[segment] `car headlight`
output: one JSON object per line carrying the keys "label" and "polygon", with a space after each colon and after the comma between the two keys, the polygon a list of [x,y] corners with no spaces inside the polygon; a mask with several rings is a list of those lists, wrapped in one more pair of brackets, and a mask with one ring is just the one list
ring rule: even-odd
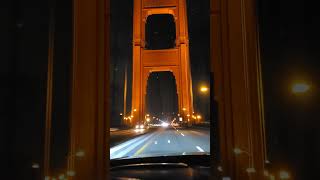
{"label": "car headlight", "polygon": [[143,129],[144,127],[144,125],[140,125],[140,128]]}
{"label": "car headlight", "polygon": [[164,127],[168,127],[169,124],[165,122],[162,122],[161,126]]}
{"label": "car headlight", "polygon": [[139,125],[136,125],[135,128],[138,129],[139,127]]}

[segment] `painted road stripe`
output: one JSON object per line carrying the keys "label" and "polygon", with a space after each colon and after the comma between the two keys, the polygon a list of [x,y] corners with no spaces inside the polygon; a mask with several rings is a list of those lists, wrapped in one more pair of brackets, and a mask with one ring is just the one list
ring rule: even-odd
{"label": "painted road stripe", "polygon": [[118,145],[111,148],[110,149],[110,154],[112,154],[119,150],[120,150],[128,146],[129,146],[134,143],[142,139],[144,137],[142,136],[135,138],[130,140]]}
{"label": "painted road stripe", "polygon": [[[120,149],[116,150],[118,151],[114,151],[112,152],[114,153],[110,153],[110,159],[119,158],[120,158],[124,156],[138,146],[146,141],[152,136],[155,134],[152,134],[144,138],[139,141],[133,143],[127,144]],[[111,152],[111,150],[109,151]],[[122,151],[119,151],[120,150]]]}
{"label": "painted road stripe", "polygon": [[135,152],[133,156],[137,156],[143,152],[152,142],[153,141],[148,141],[150,142],[145,143],[139,150]]}
{"label": "painted road stripe", "polygon": [[[146,144],[142,146],[139,150],[134,153],[134,156],[138,156],[139,155],[151,144],[152,144],[152,143],[155,138],[155,136],[154,136],[146,143],[144,143]],[[154,141],[154,144],[158,144],[157,141]]]}
{"label": "painted road stripe", "polygon": [[196,147],[200,152],[204,152],[204,151],[201,147],[197,146]]}

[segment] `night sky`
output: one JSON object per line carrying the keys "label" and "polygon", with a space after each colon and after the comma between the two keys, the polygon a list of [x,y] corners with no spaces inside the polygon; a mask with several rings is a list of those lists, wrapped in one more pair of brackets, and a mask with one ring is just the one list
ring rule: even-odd
{"label": "night sky", "polygon": [[[320,124],[319,120],[320,100],[319,96],[320,68],[320,47],[319,43],[320,37],[319,15],[316,4],[312,1],[266,0],[259,0],[259,21],[261,54],[265,107],[265,111],[268,151],[270,161],[282,167],[286,166],[293,174],[298,179],[319,179],[319,175],[316,175],[316,171],[319,170],[320,152],[320,143],[319,145],[320,133],[319,128]],[[291,93],[290,86],[296,81],[305,81],[311,85],[311,91],[304,95],[300,96],[296,96]]]}

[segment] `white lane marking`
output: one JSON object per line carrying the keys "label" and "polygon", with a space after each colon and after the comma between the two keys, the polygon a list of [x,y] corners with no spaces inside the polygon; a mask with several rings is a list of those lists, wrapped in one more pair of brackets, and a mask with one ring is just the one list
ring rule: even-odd
{"label": "white lane marking", "polygon": [[204,152],[204,151],[201,147],[197,146],[196,147],[200,152]]}
{"label": "white lane marking", "polygon": [[144,137],[142,136],[135,138],[130,140],[118,145],[111,148],[110,149],[110,154],[112,154],[121,149],[127,147],[125,146],[129,146],[134,143],[142,139]]}
{"label": "white lane marking", "polygon": [[[155,134],[150,134],[149,136],[145,137],[144,136],[136,138],[140,141],[135,140],[134,142],[121,144],[119,146],[121,147],[115,147],[110,149],[110,159],[119,158],[123,157],[124,156],[138,146],[146,141],[154,135]],[[142,138],[144,139],[141,139]],[[119,151],[120,150],[122,151]]]}
{"label": "white lane marking", "polygon": [[169,143],[172,141],[168,140],[168,144]]}
{"label": "white lane marking", "polygon": [[154,144],[157,144],[157,141],[155,141]]}
{"label": "white lane marking", "polygon": [[182,136],[186,136],[182,133],[181,134]]}

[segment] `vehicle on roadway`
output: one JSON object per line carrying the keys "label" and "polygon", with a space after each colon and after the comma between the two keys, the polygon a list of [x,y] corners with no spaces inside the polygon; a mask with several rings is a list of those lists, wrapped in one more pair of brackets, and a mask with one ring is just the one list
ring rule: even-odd
{"label": "vehicle on roadway", "polygon": [[137,124],[135,127],[135,129],[145,129],[147,127],[143,124]]}

